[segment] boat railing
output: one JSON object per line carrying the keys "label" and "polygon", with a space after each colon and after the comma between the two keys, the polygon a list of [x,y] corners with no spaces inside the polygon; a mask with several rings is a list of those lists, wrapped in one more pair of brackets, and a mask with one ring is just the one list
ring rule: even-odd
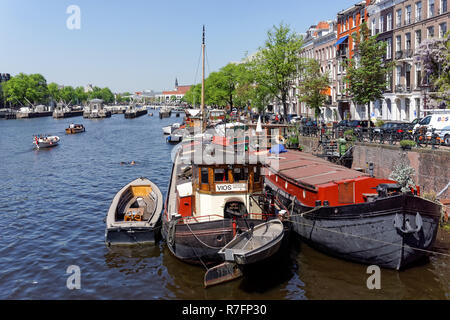
{"label": "boat railing", "polygon": [[[212,215],[198,216],[189,216],[180,218],[180,223],[185,224],[197,223],[204,222],[208,222],[220,220],[224,219],[223,215],[215,214],[210,214]],[[267,220],[274,217],[274,215],[272,214],[258,213],[249,213],[242,216],[243,220],[244,219]]]}

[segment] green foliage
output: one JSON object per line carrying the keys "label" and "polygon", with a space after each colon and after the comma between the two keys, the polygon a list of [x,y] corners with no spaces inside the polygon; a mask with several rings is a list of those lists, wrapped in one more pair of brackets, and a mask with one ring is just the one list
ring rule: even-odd
{"label": "green foliage", "polygon": [[416,146],[416,142],[412,140],[401,140],[400,142],[400,146],[403,147],[414,147]]}
{"label": "green foliage", "polygon": [[303,37],[290,30],[290,27],[281,23],[281,24],[268,31],[265,46],[260,48],[250,63],[250,68],[255,77],[255,82],[260,86],[265,88],[272,96],[277,98],[282,102],[284,110],[284,114],[287,114],[287,99],[289,90],[290,90],[292,81],[296,79],[303,64],[303,58],[299,56],[303,43]]}
{"label": "green foliage", "polygon": [[37,104],[41,103],[46,104],[49,96],[46,79],[42,75],[38,74],[34,74],[28,75],[21,73],[18,75],[13,77],[8,81],[2,85],[3,89],[4,97],[6,101],[14,105],[24,105]]}
{"label": "green foliage", "polygon": [[324,93],[329,88],[330,84],[329,75],[327,74],[321,74],[320,64],[317,60],[313,59],[308,59],[305,65],[303,72],[302,79],[298,88],[299,90],[299,97],[300,101],[304,102],[311,108],[315,111],[315,115],[316,119],[320,116],[320,109],[326,102],[329,96]]}
{"label": "green foliage", "polygon": [[[355,56],[347,62],[347,69],[346,82],[348,83],[348,87],[347,91],[350,95],[355,103],[368,106],[368,115],[370,119],[370,102],[383,98],[383,93],[387,86],[387,76],[394,64],[384,62],[384,57],[386,50],[386,43],[377,41],[377,36],[370,36],[366,23],[361,24],[361,35],[355,34],[352,35],[356,41]],[[355,60],[357,55],[358,61]]]}
{"label": "green foliage", "polygon": [[383,120],[379,119],[378,119],[375,124],[376,127],[382,127],[380,126],[384,125],[385,122]]}
{"label": "green foliage", "polygon": [[391,179],[395,181],[402,187],[401,191],[406,192],[410,190],[410,188],[414,187],[415,183],[413,178],[415,175],[415,170],[411,167],[405,163],[401,163],[397,165],[394,168],[393,172],[390,174],[389,179]]}

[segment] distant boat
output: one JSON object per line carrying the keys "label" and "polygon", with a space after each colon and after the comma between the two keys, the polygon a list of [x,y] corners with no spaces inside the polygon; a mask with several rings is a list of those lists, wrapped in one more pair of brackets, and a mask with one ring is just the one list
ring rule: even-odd
{"label": "distant boat", "polygon": [[61,139],[57,136],[50,136],[44,135],[40,135],[38,136],[34,136],[34,140],[33,142],[36,147],[36,148],[40,149],[41,148],[49,148],[57,146],[60,140]]}
{"label": "distant boat", "polygon": [[107,246],[116,245],[149,244],[155,244],[157,236],[160,232],[161,218],[161,212],[163,204],[163,197],[159,188],[147,178],[138,178],[125,186],[117,193],[112,202],[109,209],[106,220],[106,225],[105,242]]}
{"label": "distant boat", "polygon": [[172,134],[175,130],[180,128],[180,124],[178,123],[174,123],[174,124],[164,127],[163,128],[163,133],[168,135]]}
{"label": "distant boat", "polygon": [[167,118],[171,117],[171,112],[172,112],[170,107],[162,107],[159,111],[159,115],[160,119]]}
{"label": "distant boat", "polygon": [[148,113],[147,109],[138,105],[139,104],[132,103],[127,109],[124,114],[124,116],[126,119],[130,119],[139,117],[144,115]]}
{"label": "distant boat", "polygon": [[68,129],[67,127],[65,130],[67,135],[68,134],[75,134],[85,132],[85,128],[83,124],[71,124]]}

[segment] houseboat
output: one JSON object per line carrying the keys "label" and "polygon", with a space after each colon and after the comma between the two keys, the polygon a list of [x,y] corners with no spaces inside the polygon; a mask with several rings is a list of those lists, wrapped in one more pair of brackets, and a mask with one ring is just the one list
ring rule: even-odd
{"label": "houseboat", "polygon": [[174,159],[171,178],[162,219],[163,223],[162,232],[164,238],[171,253],[179,259],[189,263],[215,264],[224,261],[218,252],[238,234],[276,217],[275,210],[268,206],[263,193],[262,162],[244,150],[240,152],[235,152],[235,148],[224,148],[224,138],[213,137],[210,143],[198,139],[178,144]]}
{"label": "houseboat", "polygon": [[83,114],[83,110],[79,107],[72,107],[66,106],[59,102],[53,112],[53,118],[58,119],[74,117],[82,116]]}
{"label": "houseboat", "polygon": [[313,247],[333,256],[360,263],[399,270],[412,265],[426,256],[435,241],[442,209],[439,204],[420,197],[420,188],[411,189],[411,192],[401,192],[401,188],[395,181],[375,178],[357,171],[333,164],[323,159],[297,151],[290,151],[268,159],[265,170],[265,189],[275,195],[277,204],[288,211],[292,224],[292,230]]}
{"label": "houseboat", "polygon": [[83,118],[94,119],[100,119],[107,118],[111,117],[111,111],[106,110],[103,104],[103,100],[99,99],[93,99],[89,101],[89,106],[85,108],[84,112],[83,113]]}
{"label": "houseboat", "polygon": [[139,117],[144,115],[148,113],[147,109],[137,104],[133,103],[127,108],[127,109],[124,114],[124,116],[126,119],[130,119]]}
{"label": "houseboat", "polygon": [[166,118],[170,118],[172,112],[170,107],[161,107],[159,111],[159,115],[160,119]]}

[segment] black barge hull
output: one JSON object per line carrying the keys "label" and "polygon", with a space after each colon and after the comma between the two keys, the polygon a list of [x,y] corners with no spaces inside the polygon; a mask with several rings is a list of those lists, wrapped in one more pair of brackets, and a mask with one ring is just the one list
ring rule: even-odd
{"label": "black barge hull", "polygon": [[[322,207],[312,208],[303,205],[295,199],[293,212],[291,212],[292,230],[311,246],[329,255],[355,262],[370,265],[399,270],[411,266],[428,255],[427,251],[431,250],[437,234],[442,207],[438,204],[413,195],[402,194],[376,200],[372,202],[336,207]],[[288,208],[292,207],[292,198],[283,192],[278,191],[277,198]]]}

